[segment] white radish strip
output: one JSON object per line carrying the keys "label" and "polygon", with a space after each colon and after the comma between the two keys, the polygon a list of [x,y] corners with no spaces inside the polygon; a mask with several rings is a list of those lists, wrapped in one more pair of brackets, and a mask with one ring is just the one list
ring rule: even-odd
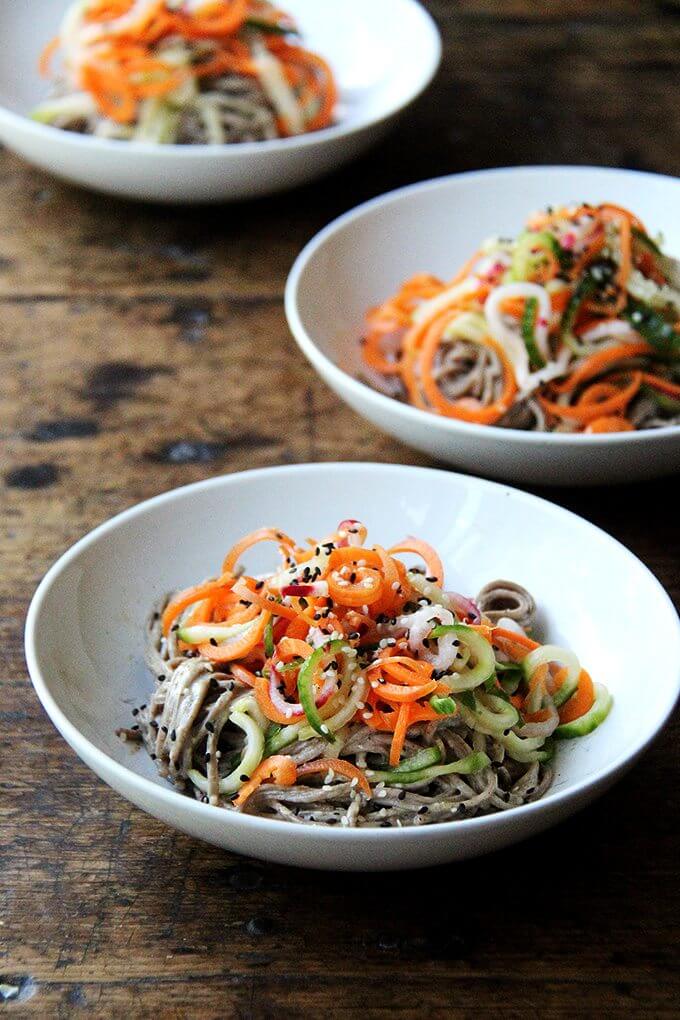
{"label": "white radish strip", "polygon": [[504,285],[493,290],[485,302],[484,311],[490,334],[505,350],[514,368],[519,387],[526,385],[530,374],[528,354],[517,324],[510,327],[501,311],[501,306],[505,300],[516,298],[536,298],[538,305],[538,312],[534,332],[537,347],[545,359],[549,359],[548,334],[552,311],[550,300],[545,288],[537,284],[525,282],[519,282]]}
{"label": "white radish strip", "polygon": [[261,86],[285,125],[287,132],[291,135],[298,135],[305,132],[305,123],[302,111],[293,91],[285,77],[281,64],[264,46],[256,42],[253,46],[253,56]]}
{"label": "white radish strip", "polygon": [[615,319],[599,323],[591,328],[581,335],[580,339],[588,343],[597,341],[606,338],[615,338],[618,340],[633,342],[639,341],[640,335],[626,320]]}
{"label": "white radish strip", "polygon": [[566,374],[572,356],[570,351],[565,347],[556,358],[541,369],[529,374],[524,384],[519,387],[519,396],[524,397],[532,392],[541,385],[561,376]]}
{"label": "white radish strip", "polygon": [[412,320],[415,325],[421,325],[435,317],[455,302],[458,298],[470,295],[478,290],[480,286],[480,280],[475,276],[471,276],[431,299],[424,302],[413,311]]}

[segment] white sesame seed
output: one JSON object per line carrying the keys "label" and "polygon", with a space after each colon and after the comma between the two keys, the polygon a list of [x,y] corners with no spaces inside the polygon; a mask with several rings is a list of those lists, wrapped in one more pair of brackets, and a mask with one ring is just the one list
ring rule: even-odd
{"label": "white sesame seed", "polygon": [[396,591],[398,590],[400,586],[400,582],[398,581],[394,581],[391,586],[392,590]]}
{"label": "white sesame seed", "polygon": [[352,787],[356,787],[358,784],[358,779],[357,777],[353,777],[350,784]]}
{"label": "white sesame seed", "polygon": [[387,795],[387,791],[383,789],[382,790],[376,791],[376,796],[379,798],[385,798]]}
{"label": "white sesame seed", "polygon": [[348,826],[349,824],[349,820],[346,816],[342,816],[341,820],[341,824],[344,826]]}
{"label": "white sesame seed", "polygon": [[364,710],[363,715],[364,720],[370,720],[373,716],[373,712],[371,711],[365,711]]}
{"label": "white sesame seed", "polygon": [[321,731],[325,734],[329,734],[331,732],[330,731],[327,725],[323,724],[320,727]]}

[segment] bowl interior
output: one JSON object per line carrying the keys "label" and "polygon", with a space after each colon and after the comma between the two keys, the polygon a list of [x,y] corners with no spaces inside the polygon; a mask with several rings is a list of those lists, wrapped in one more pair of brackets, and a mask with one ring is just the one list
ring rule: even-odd
{"label": "bowl interior", "polygon": [[[435,69],[439,53],[438,35],[431,20],[414,0],[315,0],[287,0],[283,7],[296,18],[303,34],[303,44],[325,56],[337,75],[341,96],[338,117],[344,127],[378,118],[386,112],[403,106],[422,88]],[[65,0],[31,0],[31,3],[5,3],[0,11],[0,105],[15,113],[25,114],[46,95],[48,85],[38,76],[37,61],[44,44],[56,34],[66,4]]]}
{"label": "bowl interior", "polygon": [[488,236],[516,236],[531,211],[550,205],[586,200],[594,204],[606,201],[627,206],[639,216],[652,234],[663,233],[667,252],[680,256],[680,181],[661,176],[600,168],[560,167],[518,168],[458,175],[411,187],[371,202],[330,225],[306,249],[292,275],[289,302],[303,329],[319,351],[342,369],[354,375],[360,367],[359,342],[366,310],[394,292],[403,280],[423,271],[449,280]]}
{"label": "bowl interior", "polygon": [[[615,696],[615,708],[604,726],[589,737],[559,747],[556,779],[551,796],[594,778],[643,746],[669,712],[678,691],[680,652],[679,624],[671,602],[648,570],[619,544],[580,518],[525,493],[474,478],[430,470],[386,465],[338,464],[272,469],[215,479],[162,496],[113,520],[84,540],[52,569],[36,598],[26,638],[38,689],[56,722],[60,712],[97,750],[163,787],[147,755],[117,740],[115,728],[132,723],[131,708],[145,701],[152,684],[143,664],[143,627],[149,608],[168,591],[214,573],[230,543],[263,523],[278,525],[296,537],[322,536],[347,516],[363,519],[373,540],[387,546],[407,533],[423,536],[438,548],[447,568],[447,586],[473,595],[485,582],[498,577],[514,579],[533,591],[540,609],[540,638],[572,647],[593,676],[607,684]],[[276,551],[269,545],[257,547],[246,558],[247,568],[266,570]],[[639,640],[642,625],[653,633],[641,657]]]}

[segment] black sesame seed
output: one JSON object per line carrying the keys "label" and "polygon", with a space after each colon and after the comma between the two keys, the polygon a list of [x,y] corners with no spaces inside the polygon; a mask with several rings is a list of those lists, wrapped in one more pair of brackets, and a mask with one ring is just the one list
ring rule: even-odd
{"label": "black sesame seed", "polygon": [[166,725],[162,725],[161,727],[161,731],[165,734],[167,734],[169,731],[167,726]]}
{"label": "black sesame seed", "polygon": [[209,721],[205,723],[205,728],[208,732],[213,733],[214,733],[215,729],[214,723],[213,723]]}
{"label": "black sesame seed", "polygon": [[418,815],[422,815],[428,812],[429,809],[427,805],[422,805],[418,810]]}
{"label": "black sesame seed", "polygon": [[309,604],[308,601],[305,597],[301,597],[299,601],[300,601],[300,605],[305,609],[307,608]]}
{"label": "black sesame seed", "polygon": [[150,757],[152,760],[156,760],[157,758],[157,756],[154,752],[150,753]]}
{"label": "black sesame seed", "polygon": [[159,725],[155,720],[151,720],[150,725],[154,730],[158,730],[159,726]]}
{"label": "black sesame seed", "polygon": [[248,781],[250,777],[247,775],[244,774],[240,776],[240,781],[242,782],[246,782]]}
{"label": "black sesame seed", "polygon": [[134,731],[136,731],[140,729],[139,725],[137,723],[130,728]]}
{"label": "black sesame seed", "polygon": [[152,618],[154,621],[158,621],[160,619],[160,615],[158,612],[154,612],[152,616]]}
{"label": "black sesame seed", "polygon": [[176,731],[177,730],[173,729],[170,734],[170,737],[171,741],[175,741],[177,736]]}
{"label": "black sesame seed", "polygon": [[230,681],[227,686],[227,687],[229,691],[233,691],[235,685],[233,681]]}
{"label": "black sesame seed", "polygon": [[402,789],[398,794],[398,798],[401,802],[405,799],[406,795],[406,791]]}
{"label": "black sesame seed", "polygon": [[246,606],[250,605],[251,603],[247,600],[243,599],[239,599],[239,604]]}
{"label": "black sesame seed", "polygon": [[210,638],[210,644],[215,647],[216,647],[218,643],[216,639],[214,638]]}
{"label": "black sesame seed", "polygon": [[430,577],[426,577],[425,580],[430,583],[435,583],[437,580],[437,578],[432,576],[428,576]]}
{"label": "black sesame seed", "polygon": [[264,581],[257,581],[255,585],[255,590],[257,591],[261,590],[264,585]]}
{"label": "black sesame seed", "polygon": [[179,624],[175,624],[171,629],[172,632],[176,632],[180,629]]}
{"label": "black sesame seed", "polygon": [[157,678],[159,682],[161,682],[165,681],[166,677],[166,675],[164,674],[159,674]]}
{"label": "black sesame seed", "polygon": [[210,762],[211,758],[211,756],[209,752],[206,752],[204,757],[206,762]]}
{"label": "black sesame seed", "polygon": [[135,716],[137,716],[138,715],[140,710],[138,708],[134,708],[132,711],[132,715]]}
{"label": "black sesame seed", "polygon": [[351,584],[354,584],[356,581],[356,572],[351,572],[350,577],[349,579]]}

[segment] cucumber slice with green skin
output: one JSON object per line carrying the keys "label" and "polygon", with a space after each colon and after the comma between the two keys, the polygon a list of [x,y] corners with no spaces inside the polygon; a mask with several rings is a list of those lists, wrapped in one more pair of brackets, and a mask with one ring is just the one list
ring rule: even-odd
{"label": "cucumber slice with green skin", "polygon": [[433,746],[416,753],[393,768],[386,770],[392,773],[411,773],[440,763],[442,755],[441,751],[438,747]]}
{"label": "cucumber slice with green skin", "polygon": [[574,653],[568,649],[553,645],[544,645],[530,652],[522,661],[521,666],[527,684],[535,672],[540,666],[555,662],[567,667],[567,675],[558,689],[552,696],[555,706],[559,707],[567,701],[576,691],[581,671],[581,667],[578,659]]}
{"label": "cucumber slice with green skin", "polygon": [[[259,710],[255,699],[251,695],[239,700],[229,716],[229,722],[241,729],[245,734],[244,748],[239,762],[230,774],[219,780],[219,794],[224,795],[235,793],[245,781],[242,776],[250,777],[262,760],[265,747],[265,736],[262,728],[256,719],[248,713],[258,714]],[[204,793],[208,792],[209,786],[207,777],[194,768],[187,773],[194,785]]]}
{"label": "cucumber slice with green skin", "polygon": [[573,261],[573,256],[560,245],[556,237],[548,231],[538,232],[529,231],[520,235],[516,242],[513,254],[510,273],[511,279],[519,281],[529,280],[534,274],[545,262],[545,252],[549,251],[557,260],[562,270],[569,268]]}
{"label": "cucumber slice with green skin", "polygon": [[271,658],[274,654],[275,649],[273,637],[273,618],[270,618],[266,625],[263,637],[264,650],[267,658]]}
{"label": "cucumber slice with green skin", "polygon": [[409,772],[399,772],[395,769],[383,771],[367,770],[369,778],[372,784],[382,782],[387,785],[398,786],[406,786],[424,781],[430,781],[440,776],[454,774],[467,775],[477,773],[490,764],[490,758],[483,752],[474,752],[461,760],[443,765],[438,765]]}
{"label": "cucumber slice with green skin", "polygon": [[472,667],[465,666],[454,673],[443,676],[441,680],[455,693],[474,689],[495,673],[496,663],[494,651],[490,643],[483,638],[478,632],[463,624],[439,625],[428,634],[430,639],[435,639],[450,633],[455,634],[460,643],[468,647],[477,664]]}
{"label": "cucumber slice with green skin", "polygon": [[267,730],[265,740],[264,757],[268,757],[277,753],[285,747],[293,743],[299,739],[299,734],[304,724],[298,723],[287,726],[272,723]]}
{"label": "cucumber slice with green skin", "polygon": [[335,640],[319,648],[306,660],[299,673],[297,682],[299,699],[305,713],[307,721],[314,731],[331,743],[334,739],[327,723],[324,722],[319,714],[316,704],[314,688],[314,680],[317,670],[321,668],[324,659],[332,657],[347,648],[346,642],[341,640]]}
{"label": "cucumber slice with green skin", "polygon": [[538,738],[522,738],[514,733],[496,737],[505,748],[509,757],[518,762],[524,763],[539,762],[549,762],[555,753],[550,739]]}
{"label": "cucumber slice with green skin", "polygon": [[453,698],[447,696],[433,695],[429,700],[429,704],[436,713],[442,715],[454,715],[457,711],[456,703]]}
{"label": "cucumber slice with green skin", "polygon": [[585,736],[592,732],[605,721],[613,705],[613,698],[604,685],[597,683],[594,685],[595,699],[590,710],[578,719],[560,725],[555,730],[553,736],[558,739],[573,739]]}
{"label": "cucumber slice with green skin", "polygon": [[540,369],[545,367],[546,363],[538,348],[535,335],[535,326],[538,309],[538,300],[534,297],[529,297],[526,301],[520,327],[522,336],[529,358],[532,369]]}
{"label": "cucumber slice with green skin", "polygon": [[200,644],[214,640],[221,644],[239,637],[257,622],[257,617],[254,620],[238,624],[198,624],[180,628],[177,632],[177,636],[183,641],[189,644]]}
{"label": "cucumber slice with green skin", "polygon": [[509,730],[519,723],[519,713],[512,704],[499,697],[486,693],[482,695],[464,695],[457,700],[460,715],[466,725],[475,730],[486,735],[499,739]]}

